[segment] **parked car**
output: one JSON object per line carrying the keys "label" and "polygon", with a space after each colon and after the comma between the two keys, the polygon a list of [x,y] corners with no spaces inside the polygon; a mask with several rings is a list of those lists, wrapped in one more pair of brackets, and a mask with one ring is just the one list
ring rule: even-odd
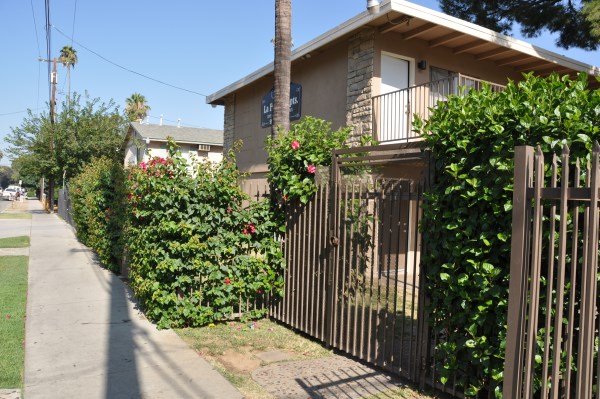
{"label": "parked car", "polygon": [[14,200],[16,197],[18,191],[20,191],[20,187],[16,186],[10,186],[3,190],[2,195],[2,199],[7,200]]}

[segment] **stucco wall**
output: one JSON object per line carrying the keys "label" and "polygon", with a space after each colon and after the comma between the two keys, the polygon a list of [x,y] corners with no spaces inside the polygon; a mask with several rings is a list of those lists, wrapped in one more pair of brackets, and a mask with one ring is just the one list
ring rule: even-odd
{"label": "stucco wall", "polygon": [[[300,84],[302,88],[302,116],[308,115],[324,119],[332,123],[333,130],[346,126],[346,92],[347,46],[344,42],[321,51],[295,63],[292,70],[292,82]],[[225,140],[226,148],[230,148],[234,140],[228,140],[227,133],[232,125],[235,132],[235,140],[242,140],[243,144],[237,158],[239,167],[243,172],[262,173],[267,172],[265,141],[271,134],[271,128],[262,128],[260,119],[261,115],[261,100],[273,86],[273,77],[270,75],[235,93],[235,101],[226,101],[225,112]]]}

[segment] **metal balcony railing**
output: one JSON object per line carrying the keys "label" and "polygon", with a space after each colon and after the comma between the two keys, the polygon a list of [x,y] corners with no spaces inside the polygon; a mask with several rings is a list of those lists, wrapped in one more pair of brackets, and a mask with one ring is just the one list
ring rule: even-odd
{"label": "metal balcony railing", "polygon": [[421,138],[419,134],[413,131],[413,122],[416,114],[423,120],[428,119],[432,109],[436,107],[440,101],[445,102],[448,96],[461,93],[460,88],[465,88],[465,92],[471,89],[479,90],[487,83],[493,91],[501,91],[506,87],[467,76],[458,74],[448,78],[414,86],[404,89],[373,97],[372,101],[373,117],[373,131],[374,137],[379,143],[407,141]]}

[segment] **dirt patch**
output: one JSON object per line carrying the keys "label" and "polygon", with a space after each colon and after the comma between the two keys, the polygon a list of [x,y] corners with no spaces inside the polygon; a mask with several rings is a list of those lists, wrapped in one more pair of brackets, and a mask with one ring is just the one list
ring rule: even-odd
{"label": "dirt patch", "polygon": [[222,355],[217,357],[217,360],[221,363],[227,368],[235,372],[240,373],[248,374],[259,368],[262,364],[261,360],[257,358],[250,353],[246,351],[240,351],[231,349],[227,349]]}

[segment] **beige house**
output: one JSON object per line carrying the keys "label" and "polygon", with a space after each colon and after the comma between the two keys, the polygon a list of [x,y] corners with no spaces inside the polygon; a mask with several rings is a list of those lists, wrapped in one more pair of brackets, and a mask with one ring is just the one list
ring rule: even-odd
{"label": "beige house", "polygon": [[164,157],[168,155],[166,146],[169,136],[174,139],[183,157],[189,160],[193,158],[198,159],[207,159],[214,162],[221,161],[223,154],[223,130],[183,127],[164,125],[143,124],[138,122],[131,122],[125,140],[125,157],[124,162],[125,166],[133,165],[146,161],[153,156]]}
{"label": "beige house", "polygon": [[[402,0],[387,0],[382,3],[378,12],[371,14],[365,11],[295,50],[292,56],[292,76],[294,101],[299,103],[293,111],[296,115],[309,115],[331,121],[333,129],[348,125],[354,126],[354,140],[363,134],[372,134],[382,144],[404,142],[408,143],[420,140],[412,130],[412,116],[416,113],[427,118],[428,110],[449,94],[458,92],[458,86],[477,87],[484,81],[491,82],[494,88],[501,89],[509,79],[520,80],[524,72],[530,71],[542,76],[555,72],[573,75],[581,71],[590,75],[590,81],[597,86],[596,76],[600,76],[600,69],[430,9]],[[271,129],[265,122],[270,90],[273,86],[273,64],[271,63],[207,97],[207,104],[224,105],[224,144],[226,151],[236,140],[243,139],[243,147],[237,158],[241,171],[250,172],[254,179],[263,180],[267,169],[264,141]]]}

